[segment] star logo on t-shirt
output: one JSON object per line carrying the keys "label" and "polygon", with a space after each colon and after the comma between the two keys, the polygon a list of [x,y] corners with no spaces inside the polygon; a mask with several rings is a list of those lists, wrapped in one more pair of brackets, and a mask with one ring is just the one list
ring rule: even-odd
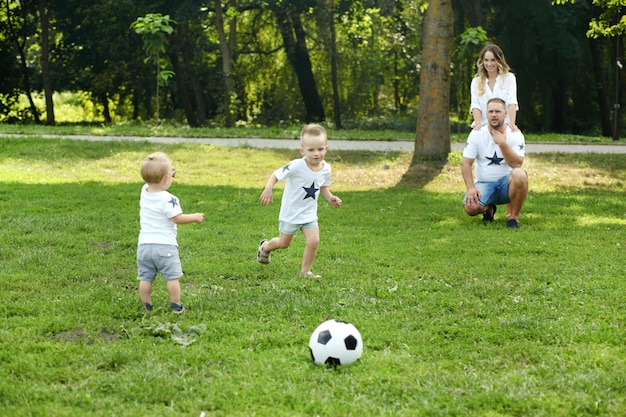
{"label": "star logo on t-shirt", "polygon": [[486,157],[487,160],[488,158],[491,162],[487,165],[500,165],[500,162],[505,158],[501,158],[497,156],[497,152],[495,150],[494,153],[493,157]]}
{"label": "star logo on t-shirt", "polygon": [[282,168],[283,173],[284,172],[290,170],[290,164],[288,164],[286,165]]}
{"label": "star logo on t-shirt", "polygon": [[519,149],[520,151],[524,149],[524,144],[519,144]]}
{"label": "star logo on t-shirt", "polygon": [[172,207],[176,207],[178,204],[178,200],[176,198],[172,197],[168,202],[168,203],[172,204]]}
{"label": "star logo on t-shirt", "polygon": [[302,187],[306,192],[304,199],[311,198],[315,199],[316,192],[320,189],[315,188],[314,183],[315,182],[313,182],[310,187]]}

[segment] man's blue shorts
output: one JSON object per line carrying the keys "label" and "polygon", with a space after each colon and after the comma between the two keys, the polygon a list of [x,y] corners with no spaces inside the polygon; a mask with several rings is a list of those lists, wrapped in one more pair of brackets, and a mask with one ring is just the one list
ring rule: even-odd
{"label": "man's blue shorts", "polygon": [[[478,190],[480,194],[479,202],[482,206],[508,204],[510,202],[509,193],[509,182],[510,174],[509,174],[496,181],[490,182],[479,181],[475,182],[475,186]],[[464,203],[466,199],[464,196]]]}

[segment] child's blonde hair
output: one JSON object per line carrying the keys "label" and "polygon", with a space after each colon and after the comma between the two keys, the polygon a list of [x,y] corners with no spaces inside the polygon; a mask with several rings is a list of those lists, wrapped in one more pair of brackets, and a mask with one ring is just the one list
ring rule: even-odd
{"label": "child's blonde hair", "polygon": [[158,183],[166,176],[173,172],[173,166],[167,155],[162,152],[156,152],[147,156],[144,160],[141,167],[141,176],[146,183]]}
{"label": "child's blonde hair", "polygon": [[305,135],[315,136],[316,137],[320,136],[324,136],[325,140],[327,140],[327,135],[326,131],[323,126],[316,124],[307,124],[301,131],[300,137],[301,145],[303,139]]}

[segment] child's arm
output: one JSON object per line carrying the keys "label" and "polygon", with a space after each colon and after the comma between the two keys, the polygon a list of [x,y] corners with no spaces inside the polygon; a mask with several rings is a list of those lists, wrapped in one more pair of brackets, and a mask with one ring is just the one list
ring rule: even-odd
{"label": "child's arm", "polygon": [[273,189],[274,185],[279,181],[276,176],[273,172],[268,180],[264,189],[260,197],[260,201],[262,205],[267,206],[272,202],[273,198]]}
{"label": "child's arm", "polygon": [[329,187],[327,186],[322,186],[320,190],[320,194],[335,208],[339,208],[342,204],[342,200],[338,197],[333,195],[330,191]]}
{"label": "child's arm", "polygon": [[193,223],[202,223],[204,220],[204,214],[202,213],[194,213],[192,214],[180,214],[171,218],[172,222],[173,222],[178,225]]}

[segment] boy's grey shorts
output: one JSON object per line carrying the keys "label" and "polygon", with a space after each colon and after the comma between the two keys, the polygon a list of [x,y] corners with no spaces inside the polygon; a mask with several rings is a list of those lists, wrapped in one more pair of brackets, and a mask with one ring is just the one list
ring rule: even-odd
{"label": "boy's grey shorts", "polygon": [[139,244],[137,252],[138,280],[143,281],[153,282],[156,278],[157,273],[160,272],[164,281],[174,280],[180,278],[183,274],[181,262],[179,256],[178,248],[174,245],[152,244]]}

